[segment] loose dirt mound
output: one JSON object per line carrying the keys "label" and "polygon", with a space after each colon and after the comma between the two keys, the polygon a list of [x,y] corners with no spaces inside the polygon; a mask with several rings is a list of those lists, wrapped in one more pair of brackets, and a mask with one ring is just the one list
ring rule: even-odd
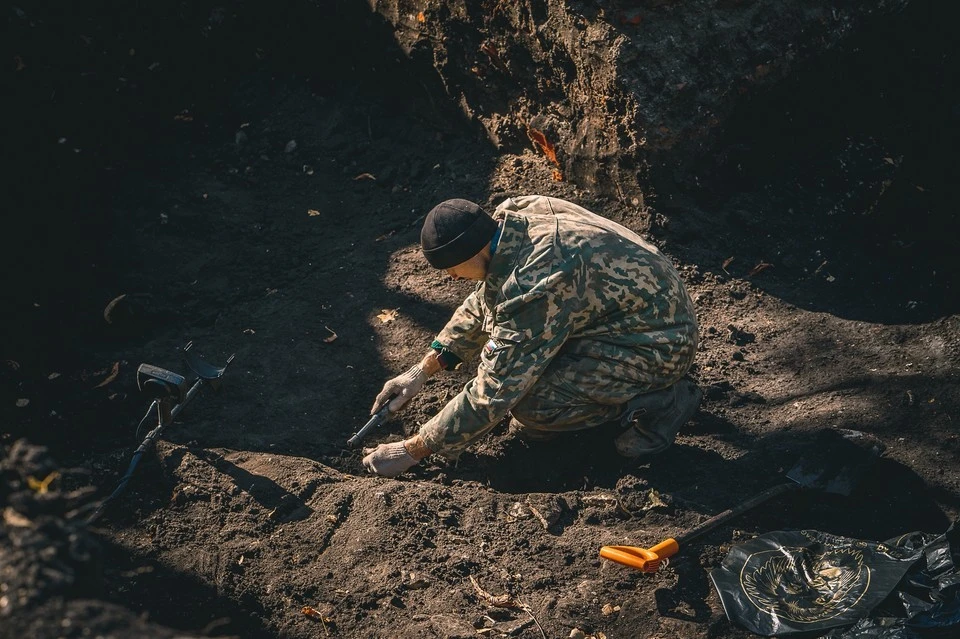
{"label": "loose dirt mound", "polygon": [[[916,529],[939,533],[960,513],[960,443],[955,424],[960,333],[951,242],[959,227],[948,189],[956,182],[955,142],[956,46],[930,3],[786,9],[786,3],[548,3],[334,3],[302,4],[282,15],[268,5],[161,4],[151,11],[38,6],[8,15],[20,127],[11,132],[12,147],[25,150],[12,174],[4,264],[7,279],[0,394],[7,513],[0,541],[2,636],[116,636],[567,637],[576,629],[597,637],[747,637],[728,623],[706,576],[733,543],[779,528],[805,528],[879,540]],[[399,481],[371,477],[344,441],[360,426],[381,383],[419,357],[468,289],[425,267],[416,246],[423,215],[440,199],[464,196],[491,207],[507,196],[531,192],[569,198],[651,237],[674,258],[698,305],[703,346],[693,372],[705,391],[704,407],[669,451],[640,466],[616,457],[610,431],[580,433],[542,445],[524,444],[500,428],[454,463],[432,458]],[[851,500],[799,495],[776,501],[691,545],[663,573],[650,577],[597,558],[603,543],[649,544],[677,533],[773,484],[824,428],[856,428],[879,436],[889,450]],[[146,405],[133,375],[141,361],[185,372],[176,350],[190,339],[216,365],[236,353],[220,394],[205,392],[189,406],[93,530],[70,511],[112,490],[140,439],[133,430]],[[473,374],[468,370],[438,376],[372,442],[398,439],[436,412]],[[50,450],[32,457],[21,436]]]}

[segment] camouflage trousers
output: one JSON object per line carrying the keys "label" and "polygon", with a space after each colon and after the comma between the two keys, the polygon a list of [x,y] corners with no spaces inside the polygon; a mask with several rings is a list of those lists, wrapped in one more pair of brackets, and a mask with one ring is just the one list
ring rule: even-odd
{"label": "camouflage trousers", "polygon": [[626,409],[626,403],[638,395],[649,393],[671,386],[685,375],[694,361],[695,349],[686,349],[686,353],[667,360],[656,356],[638,358],[636,351],[608,343],[582,339],[570,341],[554,359],[533,387],[511,410],[512,416],[526,428],[545,431],[572,431],[590,428],[619,419]]}

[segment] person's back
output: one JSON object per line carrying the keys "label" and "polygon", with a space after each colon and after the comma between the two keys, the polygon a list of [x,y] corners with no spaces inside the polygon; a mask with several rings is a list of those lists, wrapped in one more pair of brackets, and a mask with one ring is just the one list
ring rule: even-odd
{"label": "person's back", "polygon": [[564,302],[575,307],[568,316],[572,322],[571,338],[601,337],[612,343],[632,344],[643,333],[642,344],[668,347],[675,356],[679,346],[693,354],[697,344],[697,322],[693,304],[679,275],[669,260],[657,248],[629,229],[567,201],[543,196],[526,196],[507,200],[496,209],[494,218],[503,217],[505,226],[511,225],[521,227],[525,240],[516,249],[512,264],[513,280],[525,294],[546,286],[558,286],[547,276],[563,271],[565,283],[571,287]]}

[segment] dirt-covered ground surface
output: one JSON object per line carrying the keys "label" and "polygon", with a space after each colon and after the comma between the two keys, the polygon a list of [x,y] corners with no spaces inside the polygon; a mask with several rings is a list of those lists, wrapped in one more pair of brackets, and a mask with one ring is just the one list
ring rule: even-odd
{"label": "dirt-covered ground surface", "polygon": [[[584,114],[576,96],[533,92],[511,102],[508,88],[453,90],[450,70],[409,42],[403,30],[457,17],[441,10],[373,13],[364,2],[282,16],[264,8],[173,5],[149,17],[139,8],[102,7],[74,15],[59,8],[14,8],[4,17],[11,33],[4,83],[18,99],[10,131],[4,229],[0,409],[4,520],[0,543],[0,635],[12,637],[148,636],[335,637],[748,637],[726,619],[708,576],[732,545],[767,531],[805,528],[877,541],[915,530],[941,532],[960,515],[958,222],[952,190],[958,178],[956,56],[949,19],[918,2],[821,39],[823,50],[774,55],[764,88],[703,89],[723,121],[715,124],[682,95],[666,106],[671,126],[704,143],[671,142],[661,126],[653,155],[640,157],[629,127],[657,118],[652,107],[607,116],[623,125],[616,147],[563,121]],[[702,409],[667,452],[640,464],[616,456],[610,431],[599,429],[540,444],[520,442],[501,427],[455,462],[432,457],[396,481],[368,475],[345,440],[362,425],[381,383],[417,360],[470,287],[428,268],[417,247],[422,216],[441,199],[463,196],[491,208],[507,196],[535,193],[570,199],[644,234],[674,259],[698,306],[702,347],[692,373],[706,392]],[[865,430],[887,446],[851,498],[800,492],[775,500],[692,543],[655,576],[599,559],[603,544],[649,545],[678,533],[780,481],[821,429]],[[186,374],[177,350],[188,341],[215,365],[236,354],[219,393],[203,390],[144,459],[126,491],[91,528],[83,525],[83,507],[111,493],[142,436],[135,428],[148,402],[137,390],[135,370],[143,361]],[[642,42],[661,42],[655,68],[710,68],[707,50],[670,39],[675,25],[697,22],[674,2],[570,4],[569,24],[595,28],[596,51],[638,43],[629,68],[644,68]],[[469,369],[435,376],[408,409],[370,437],[371,444],[412,434],[471,378]],[[479,36],[472,82],[542,64]],[[516,123],[539,114],[561,157],[555,164]],[[556,23],[556,2],[524,18],[541,43],[564,35],[535,27]],[[763,37],[762,13],[737,42]],[[686,81],[667,78],[649,84],[679,94]],[[734,12],[755,6],[733,0],[709,6]],[[523,606],[492,607],[481,590]],[[497,95],[507,106],[482,108],[475,101]],[[716,69],[744,61],[717,55]],[[493,6],[466,2],[467,13]]]}

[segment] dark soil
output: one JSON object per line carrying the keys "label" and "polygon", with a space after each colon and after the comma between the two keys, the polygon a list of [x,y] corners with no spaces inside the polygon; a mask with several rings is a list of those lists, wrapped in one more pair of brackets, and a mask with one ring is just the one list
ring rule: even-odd
{"label": "dark soil", "polygon": [[[664,107],[673,125],[703,143],[657,141],[656,154],[641,156],[627,143],[597,147],[593,161],[570,152],[578,134],[559,125],[567,95],[546,90],[517,97],[498,79],[481,90],[453,77],[425,36],[412,45],[398,30],[422,11],[454,32],[470,21],[448,13],[453,3],[399,5],[393,18],[359,3],[300,5],[284,14],[254,2],[229,8],[203,3],[66,8],[48,3],[9,9],[6,84],[14,94],[3,240],[4,306],[0,328],[0,447],[23,438],[48,450],[8,456],[0,497],[9,503],[0,537],[0,636],[419,637],[568,637],[574,628],[596,637],[739,638],[750,634],[728,623],[707,575],[733,544],[770,530],[806,528],[877,541],[914,530],[941,532],[960,515],[960,434],[956,423],[960,342],[956,209],[951,195],[958,176],[957,44],[944,11],[922,1],[827,35],[763,84],[731,96],[702,89],[721,119],[706,132],[683,98]],[[372,477],[344,442],[362,425],[381,383],[417,360],[470,288],[426,267],[417,245],[422,217],[439,200],[461,196],[491,207],[507,196],[534,193],[567,198],[647,235],[674,259],[698,306],[702,347],[692,374],[706,391],[703,408],[668,451],[641,465],[616,456],[610,431],[589,431],[540,445],[521,442],[501,427],[455,462],[431,458],[397,481]],[[602,544],[653,545],[776,483],[823,429],[861,429],[888,447],[851,498],[799,493],[774,501],[690,544],[660,573],[648,576],[597,557]],[[136,368],[143,361],[186,374],[177,350],[189,341],[214,365],[236,354],[219,393],[203,390],[141,463],[133,482],[91,529],[69,513],[110,494],[143,435],[135,428],[149,401],[137,391]],[[666,38],[680,3],[598,3],[571,4],[570,14],[610,38]],[[395,440],[413,432],[472,376],[467,371],[438,375],[371,443]],[[554,166],[518,127],[523,111],[557,138],[562,167]],[[519,45],[494,56],[515,73],[545,62]],[[527,610],[490,607],[470,579],[492,595],[509,594]],[[692,46],[667,53],[709,70]],[[572,58],[564,74],[607,68]],[[526,18],[539,23],[557,17],[555,2]],[[44,495],[24,482],[57,472]],[[467,2],[469,18],[479,20],[487,4]],[[485,73],[505,73],[487,51]],[[638,9],[650,31],[633,29]],[[560,58],[541,31],[542,50]]]}

